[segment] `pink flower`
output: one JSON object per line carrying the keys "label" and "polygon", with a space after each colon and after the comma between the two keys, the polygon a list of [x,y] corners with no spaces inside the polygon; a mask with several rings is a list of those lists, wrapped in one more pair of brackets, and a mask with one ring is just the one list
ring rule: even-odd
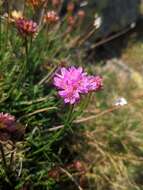
{"label": "pink flower", "polygon": [[48,11],[44,17],[44,22],[51,23],[57,23],[55,22],[59,21],[59,17],[57,13],[54,11]]}
{"label": "pink flower", "polygon": [[100,90],[103,86],[103,81],[101,77],[99,76],[90,76],[88,77],[89,83],[89,85],[88,90],[91,91],[96,91]]}
{"label": "pink flower", "polygon": [[59,90],[59,94],[63,99],[64,97],[64,102],[67,103],[73,104],[80,99],[80,93],[86,93],[88,92],[87,85],[87,80],[86,73],[84,73],[82,68],[81,67],[77,68],[73,67],[68,68],[70,69],[62,68],[61,67],[60,74],[56,74],[56,76],[54,78],[54,84],[60,91]]}
{"label": "pink flower", "polygon": [[3,111],[1,114],[0,112],[0,128],[4,128],[11,132],[12,131],[15,129],[15,117],[9,114],[10,113],[5,113],[4,115]]}
{"label": "pink flower", "polygon": [[28,36],[33,36],[37,31],[37,27],[38,29],[37,23],[31,20],[29,20],[22,18],[20,18],[16,20],[16,24],[19,31],[21,35],[25,36],[23,37]]}
{"label": "pink flower", "polygon": [[77,68],[72,66],[73,67],[71,67],[67,69],[63,67],[62,69],[61,67],[60,74],[58,73],[57,72],[54,78],[54,84],[59,90],[59,95],[63,98],[65,103],[75,104],[80,98],[81,93],[82,94],[86,94],[91,91],[99,90],[102,85],[102,81],[100,77],[88,76],[87,73],[83,72],[83,70],[81,67]]}

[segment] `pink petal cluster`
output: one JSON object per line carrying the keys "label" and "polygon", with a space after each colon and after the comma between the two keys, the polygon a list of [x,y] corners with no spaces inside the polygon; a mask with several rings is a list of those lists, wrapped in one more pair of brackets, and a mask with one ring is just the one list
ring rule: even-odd
{"label": "pink petal cluster", "polygon": [[57,13],[54,11],[48,11],[44,17],[44,22],[51,23],[57,23],[55,22],[59,21],[59,17]]}
{"label": "pink petal cluster", "polygon": [[101,77],[99,76],[90,76],[88,77],[89,83],[89,88],[88,86],[89,91],[96,91],[101,89],[103,85],[103,81]]}
{"label": "pink petal cluster", "polygon": [[34,35],[37,31],[38,25],[37,27],[37,23],[31,20],[28,20],[24,18],[20,18],[16,20],[16,24],[19,31],[21,35],[25,36],[29,36],[30,34],[30,36]]}
{"label": "pink petal cluster", "polygon": [[8,113],[2,113],[4,112],[0,113],[0,127],[8,129],[10,132],[12,129],[12,132],[15,127],[15,117],[11,115]]}
{"label": "pink petal cluster", "polygon": [[73,104],[79,100],[81,94],[86,94],[92,91],[96,91],[100,89],[102,86],[102,78],[98,76],[92,76],[86,75],[88,74],[84,72],[82,67],[78,67],[78,68],[71,66],[73,67],[71,67],[67,69],[63,67],[64,68],[61,68],[59,73],[56,73],[55,77],[54,78],[54,84],[59,90],[59,95],[63,98],[65,103],[68,103]]}

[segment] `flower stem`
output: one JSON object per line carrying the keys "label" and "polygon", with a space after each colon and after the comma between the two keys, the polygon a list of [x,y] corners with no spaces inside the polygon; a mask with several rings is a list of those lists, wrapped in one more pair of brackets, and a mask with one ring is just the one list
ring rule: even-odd
{"label": "flower stem", "polygon": [[26,61],[26,65],[28,62],[28,41],[26,36],[25,39],[25,49]]}
{"label": "flower stem", "polygon": [[66,129],[70,127],[70,125],[72,122],[74,118],[72,117],[74,106],[75,105],[70,105],[69,110],[66,116],[64,127],[62,128],[52,136],[52,137],[51,141],[50,139],[48,145],[46,144],[43,146],[38,150],[33,153],[32,156],[38,154],[44,150],[46,149],[47,151],[50,150],[50,149],[54,142],[55,143],[58,139],[59,141],[59,139],[63,134],[65,130]]}
{"label": "flower stem", "polygon": [[70,105],[69,109],[65,122],[65,127],[70,125],[72,123],[73,117],[72,116],[74,108],[74,105]]}

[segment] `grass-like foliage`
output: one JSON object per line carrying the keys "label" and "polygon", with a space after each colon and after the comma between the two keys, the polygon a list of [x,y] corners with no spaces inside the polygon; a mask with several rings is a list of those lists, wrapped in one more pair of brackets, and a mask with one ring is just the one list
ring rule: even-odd
{"label": "grass-like foliage", "polygon": [[[9,1],[5,1],[1,6],[0,31],[0,122],[0,147],[1,151],[0,184],[0,189],[33,189],[56,189],[56,183],[53,177],[50,177],[49,173],[54,166],[68,163],[69,159],[64,151],[64,140],[66,135],[72,132],[73,126],[76,125],[76,118],[82,114],[88,104],[92,91],[96,91],[102,86],[102,82],[101,78],[87,75],[82,69],[82,54],[79,48],[85,40],[85,36],[89,33],[85,31],[81,32],[82,21],[85,15],[82,9],[74,15],[74,3],[69,3],[66,14],[61,14],[62,4],[60,1],[29,1],[25,2],[24,10],[20,12],[12,10]],[[67,175],[63,175],[64,181]],[[71,67],[72,64],[76,67]]]}

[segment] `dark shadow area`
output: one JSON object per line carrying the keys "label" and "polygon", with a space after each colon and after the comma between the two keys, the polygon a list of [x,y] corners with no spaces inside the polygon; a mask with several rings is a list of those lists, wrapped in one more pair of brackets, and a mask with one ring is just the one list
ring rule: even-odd
{"label": "dark shadow area", "polygon": [[[143,17],[141,14],[141,8],[143,4],[143,0],[123,0],[125,1],[118,0],[112,1],[108,0],[105,7],[100,10],[101,12],[102,23],[100,28],[98,32],[93,35],[89,40],[92,44],[87,44],[87,49],[89,48],[89,51],[87,51],[88,57],[91,60],[95,60],[99,61],[101,60],[108,59],[116,57],[120,57],[125,49],[127,48],[129,40],[130,41],[142,41],[143,25]],[[97,7],[100,6],[100,2],[98,0],[94,0],[91,4],[94,4],[92,3],[96,1]],[[90,50],[90,45],[92,46],[97,45],[97,47],[95,48],[91,48]],[[90,8],[92,10],[93,8],[94,7]],[[109,39],[111,38],[112,40]]]}
{"label": "dark shadow area", "polygon": [[[129,42],[132,44],[135,43],[139,42],[143,42],[143,18],[141,15],[139,19],[136,23],[136,24],[135,28],[131,29],[124,34],[110,41],[106,42],[91,50],[91,48],[87,53],[87,55],[88,59],[94,63],[96,59],[96,62],[105,61],[109,59],[116,58],[120,58],[122,54],[128,46]],[[107,40],[112,36],[116,35],[118,33],[113,33],[106,37]],[[102,41],[102,39],[99,39],[95,44],[100,42],[98,41]],[[120,30],[119,33],[121,32]]]}

